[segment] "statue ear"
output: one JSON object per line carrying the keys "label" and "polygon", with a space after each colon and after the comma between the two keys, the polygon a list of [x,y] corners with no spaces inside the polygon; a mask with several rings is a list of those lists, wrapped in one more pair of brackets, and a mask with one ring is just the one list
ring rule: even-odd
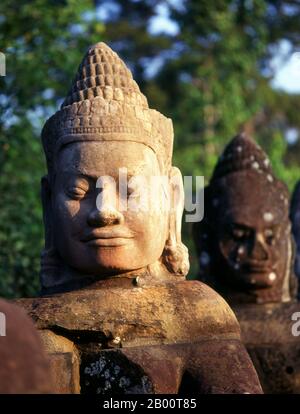
{"label": "statue ear", "polygon": [[52,221],[52,208],[51,191],[50,180],[48,175],[41,178],[41,195],[43,210],[43,217],[45,237],[45,249],[47,249],[53,246],[53,242]]}
{"label": "statue ear", "polygon": [[60,259],[54,245],[53,221],[52,202],[52,196],[51,185],[49,176],[44,176],[41,181],[41,194],[43,210],[43,216],[45,239],[45,246],[42,252],[41,257],[41,266],[40,279],[42,290],[41,292],[48,287],[54,285],[56,280],[58,276],[58,270],[61,265]]}
{"label": "statue ear", "polygon": [[189,272],[189,266],[188,250],[181,240],[181,225],[184,206],[184,192],[182,176],[180,170],[176,167],[171,167],[169,175],[170,212],[169,215],[169,228],[168,235],[162,257],[162,261],[169,271],[175,275],[184,276]]}

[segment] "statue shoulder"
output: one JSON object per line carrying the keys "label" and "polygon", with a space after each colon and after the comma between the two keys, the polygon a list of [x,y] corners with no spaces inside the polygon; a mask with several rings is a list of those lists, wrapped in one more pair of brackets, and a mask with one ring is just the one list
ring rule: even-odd
{"label": "statue shoulder", "polygon": [[181,300],[185,302],[185,305],[180,316],[182,318],[182,322],[188,324],[192,327],[197,327],[200,331],[198,335],[203,334],[204,336],[235,339],[240,339],[240,327],[236,317],[233,311],[229,305],[219,294],[206,284],[196,280],[187,281],[176,283],[176,295],[181,296]]}
{"label": "statue shoulder", "polygon": [[[276,347],[281,343],[289,344],[295,349],[300,348],[299,336],[300,332],[300,326],[299,322],[300,314],[300,303],[295,301],[289,301],[291,302],[259,304],[238,304],[233,307],[240,324],[244,342],[246,344],[272,344]],[[264,328],[268,325],[268,329]]]}
{"label": "statue shoulder", "polygon": [[88,331],[101,333],[107,342],[110,338],[120,338],[123,346],[135,346],[143,344],[151,345],[173,343],[190,343],[213,339],[240,339],[240,333],[239,326],[233,312],[224,299],[208,286],[198,281],[178,281],[174,280],[167,283],[151,284],[144,286],[128,289],[118,288],[107,288],[92,290],[82,290],[49,297],[18,300],[19,304],[24,307],[36,323],[38,328],[43,329],[63,328],[67,336],[75,332],[80,336]]}

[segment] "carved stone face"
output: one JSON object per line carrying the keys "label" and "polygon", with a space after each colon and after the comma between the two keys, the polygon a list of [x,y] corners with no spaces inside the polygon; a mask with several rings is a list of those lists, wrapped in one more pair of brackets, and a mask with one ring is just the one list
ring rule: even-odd
{"label": "carved stone face", "polygon": [[228,281],[232,284],[254,289],[269,288],[277,286],[282,286],[288,257],[289,235],[286,230],[289,226],[287,218],[287,207],[284,196],[275,191],[274,186],[264,176],[260,179],[256,173],[241,172],[237,174],[232,174],[222,179],[222,187],[226,190],[224,196],[219,200],[223,213],[219,215],[218,232],[218,244],[220,253],[227,268]]}
{"label": "carved stone face", "polygon": [[229,284],[248,289],[282,289],[289,255],[290,243],[288,230],[289,226],[287,214],[287,201],[284,193],[280,194],[280,190],[274,186],[271,176],[260,175],[248,171],[231,174],[220,180],[219,193],[214,192],[212,203],[223,214],[218,214],[217,234],[219,254],[225,267],[223,273]]}
{"label": "carved stone face", "polygon": [[[128,189],[128,194],[137,200],[143,196],[140,192],[150,190],[151,182],[150,178],[161,174],[155,153],[149,148],[141,143],[117,141],[85,141],[70,144],[62,148],[57,157],[52,198],[54,244],[60,255],[67,264],[82,273],[109,275],[140,269],[155,262],[162,254],[167,237],[168,225],[168,215],[154,208],[154,202],[149,202],[146,209],[121,211],[120,204],[122,195],[118,193],[119,168],[127,168],[128,180],[132,176],[142,176],[146,180],[143,186],[134,186],[134,182]],[[97,178],[110,175],[115,181],[116,187],[108,179],[102,189],[96,187]],[[164,191],[160,187],[158,192]]]}
{"label": "carved stone face", "polygon": [[[61,108],[47,120],[42,131],[42,140],[47,162],[48,175],[42,178],[42,195],[45,236],[45,247],[42,253],[40,278],[42,287],[42,294],[49,294],[92,286],[97,287],[99,281],[113,276],[114,280],[105,281],[103,284],[132,285],[133,280],[165,279],[173,275],[184,277],[189,270],[188,251],[181,241],[181,222],[184,200],[183,182],[180,171],[172,165],[173,129],[171,120],[149,107],[146,98],[140,91],[125,63],[106,45],[100,42],[89,48],[80,65],[70,90]],[[164,178],[162,183],[152,179],[162,174]],[[129,182],[127,193],[126,174]],[[123,183],[119,192],[119,180]]]}
{"label": "carved stone face", "polygon": [[294,299],[297,285],[292,269],[293,255],[293,244],[291,234],[291,224],[289,220],[289,193],[285,184],[276,178],[273,172],[270,161],[262,149],[247,134],[243,133],[234,137],[227,145],[216,166],[210,183],[205,190],[205,216],[203,221],[193,227],[193,233],[199,257],[199,278],[212,286],[219,292],[232,304],[249,303],[275,303],[286,302]]}

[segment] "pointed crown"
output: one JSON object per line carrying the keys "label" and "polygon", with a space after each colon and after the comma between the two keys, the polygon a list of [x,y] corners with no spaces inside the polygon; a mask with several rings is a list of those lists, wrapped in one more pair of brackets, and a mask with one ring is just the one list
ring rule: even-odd
{"label": "pointed crown", "polygon": [[149,108],[146,97],[142,94],[130,71],[116,53],[111,50],[105,43],[101,42],[89,48],[80,65],[70,90],[60,109],[47,121],[42,131],[42,141],[47,160],[48,170],[52,168],[54,158],[56,153],[62,146],[72,142],[93,140],[106,141],[130,141],[142,143],[149,147],[156,153],[160,166],[167,170],[171,165],[173,145],[173,130],[172,121],[155,110]]}
{"label": "pointed crown", "polygon": [[226,175],[237,171],[248,170],[256,171],[261,174],[263,173],[269,175],[274,179],[274,177],[270,162],[267,156],[260,146],[257,145],[252,138],[243,133],[234,137],[225,148],[225,149],[216,166],[212,177],[212,181],[221,178]]}
{"label": "pointed crown", "polygon": [[255,180],[257,184],[256,188],[249,188],[249,191],[259,192],[261,187],[265,190],[263,202],[267,203],[267,200],[277,200],[277,207],[283,217],[287,217],[289,210],[289,192],[285,183],[277,178],[274,174],[270,161],[265,153],[260,146],[256,144],[252,138],[244,134],[240,134],[233,138],[226,147],[217,164],[206,192],[207,203],[213,202],[215,195],[220,193],[220,188],[223,187],[224,191],[232,196],[238,193],[241,181],[235,179],[230,181],[230,186],[226,181],[225,188],[222,179],[234,173],[246,173],[244,182],[247,187],[247,177],[254,174]]}

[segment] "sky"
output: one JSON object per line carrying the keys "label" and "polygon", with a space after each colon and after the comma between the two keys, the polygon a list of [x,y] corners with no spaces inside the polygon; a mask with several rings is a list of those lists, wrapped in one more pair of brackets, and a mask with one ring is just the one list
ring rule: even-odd
{"label": "sky", "polygon": [[[291,45],[289,41],[283,39],[276,49],[275,55],[271,62],[272,69],[274,70],[275,75],[271,84],[273,88],[285,91],[289,93],[300,93],[300,52],[291,53]],[[171,35],[178,33],[178,27],[176,23],[170,19],[168,9],[164,5],[160,5],[157,9],[157,16],[152,18],[149,28],[149,31],[154,34],[162,31]]]}
{"label": "sky", "polygon": [[[274,57],[271,62],[272,69],[275,74],[274,78],[271,83],[271,86],[275,89],[282,90],[291,93],[300,93],[300,52],[291,53],[291,45],[289,41],[283,39],[274,50]],[[177,23],[171,20],[169,14],[168,3],[160,4],[156,7],[156,15],[150,21],[148,29],[150,33],[155,34],[164,32],[171,35],[176,35],[179,30]],[[107,19],[110,14],[117,13],[118,6],[113,2],[103,2],[103,5],[98,6],[95,13],[99,20],[104,21]],[[158,57],[157,61],[155,58],[150,66],[149,64],[147,75],[151,77],[158,70],[162,60]],[[168,0],[172,4],[178,9],[183,6],[179,0]],[[90,12],[87,12],[85,18],[91,18],[94,13]]]}
{"label": "sky", "polygon": [[285,91],[289,93],[300,93],[300,52],[291,53],[291,44],[286,40],[282,40],[279,45],[277,54],[274,57],[271,63],[275,72],[275,76],[271,84],[275,89],[280,89]]}
{"label": "sky", "polygon": [[[283,39],[279,43],[276,48],[273,49],[274,56],[270,63],[270,67],[274,75],[271,85],[274,89],[281,90],[291,94],[300,93],[300,52],[296,52],[292,53],[291,43],[287,40]],[[148,30],[153,34],[163,31],[171,35],[176,35],[179,29],[176,23],[172,21],[169,17],[168,9],[163,6],[157,8],[157,16],[153,17]],[[285,132],[285,138],[289,144],[293,144],[299,140],[299,130],[295,128],[288,128]],[[151,72],[156,70],[159,66],[160,63],[154,61],[149,74],[151,77]]]}

